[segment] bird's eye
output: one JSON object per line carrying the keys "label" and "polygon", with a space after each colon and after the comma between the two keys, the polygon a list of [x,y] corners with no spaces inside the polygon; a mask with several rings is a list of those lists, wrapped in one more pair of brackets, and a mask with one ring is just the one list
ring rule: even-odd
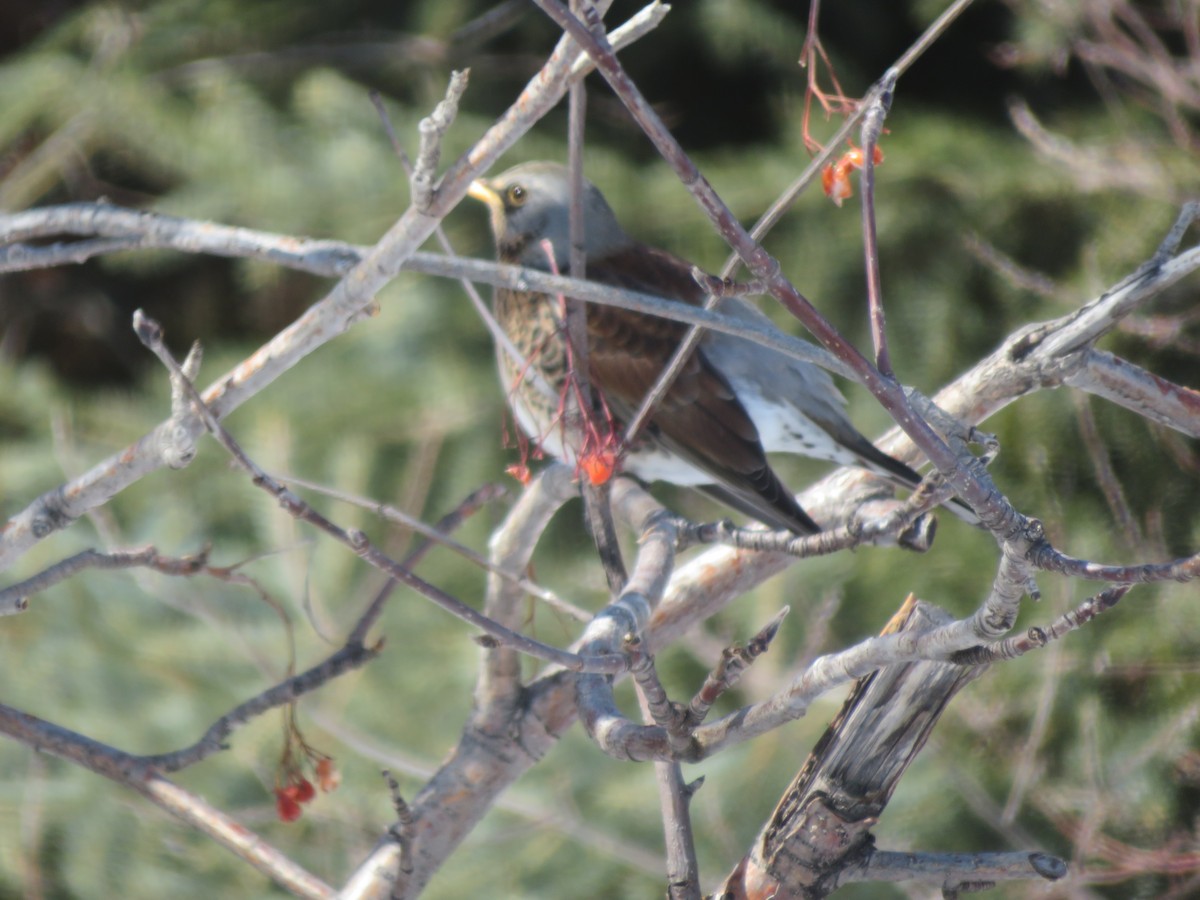
{"label": "bird's eye", "polygon": [[519,184],[514,184],[509,186],[506,192],[506,197],[510,206],[517,207],[521,206],[527,200],[527,192],[525,188]]}

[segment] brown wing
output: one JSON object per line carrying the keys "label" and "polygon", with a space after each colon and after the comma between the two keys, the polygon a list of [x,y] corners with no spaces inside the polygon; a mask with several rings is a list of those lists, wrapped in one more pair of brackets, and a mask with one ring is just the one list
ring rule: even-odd
{"label": "brown wing", "polygon": [[[711,364],[701,349],[696,349],[650,419],[650,437],[714,477],[718,495],[728,503],[764,521],[803,533],[819,531],[769,466],[755,426],[725,378]],[[686,324],[597,304],[588,304],[589,362],[592,377],[617,416],[627,420],[642,402],[686,332]],[[638,244],[598,261],[588,260],[588,279],[695,305],[702,303],[703,293],[692,277],[690,263],[661,250]]]}

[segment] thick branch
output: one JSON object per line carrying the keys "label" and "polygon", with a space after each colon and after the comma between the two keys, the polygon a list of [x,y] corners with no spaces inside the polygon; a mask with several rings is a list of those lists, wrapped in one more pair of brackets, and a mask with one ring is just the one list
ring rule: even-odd
{"label": "thick branch", "polygon": [[[726,881],[725,890],[748,900],[769,897],[824,897],[835,888],[842,870],[861,864],[871,851],[869,831],[885,808],[902,774],[916,757],[951,698],[983,670],[931,662],[920,662],[890,667],[861,679],[762,829],[751,850]],[[925,629],[943,630],[949,625],[949,614],[910,599],[878,640],[899,639]]]}

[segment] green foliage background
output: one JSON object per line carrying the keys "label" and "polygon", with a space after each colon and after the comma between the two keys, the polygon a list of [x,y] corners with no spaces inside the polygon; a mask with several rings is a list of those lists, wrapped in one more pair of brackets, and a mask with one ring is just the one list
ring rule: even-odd
{"label": "green foliage background", "polygon": [[[459,30],[489,7],[483,0],[430,0],[399,4],[164,0],[81,4],[59,15],[13,5],[25,24],[0,64],[0,209],[97,198],[283,233],[372,242],[407,205],[407,186],[366,94],[381,89],[399,135],[413,150],[416,123],[441,96],[450,68],[471,66],[472,82],[445,154],[461,153],[505,107],[554,43],[554,28],[532,11],[495,36]],[[900,84],[879,176],[881,256],[894,360],[903,380],[931,393],[1021,325],[1066,313],[1146,260],[1200,179],[1194,150],[1177,144],[1154,112],[1123,95],[1106,105],[1076,65],[1057,72],[1049,63],[1084,27],[1079,18],[1052,19],[1038,3],[979,4]],[[1196,840],[1198,672],[1194,586],[1136,588],[1116,610],[1060,646],[994,670],[962,695],[901,787],[877,831],[885,848],[968,850],[1038,848],[1073,857],[1071,824],[1088,817],[1111,838],[1147,849]],[[144,252],[0,280],[5,359],[0,370],[0,490],[6,515],[144,434],[168,413],[167,383],[129,334],[129,313],[139,305],[161,320],[178,350],[200,337],[207,347],[202,382],[218,377],[325,291],[329,284],[257,264]],[[405,275],[380,295],[381,313],[318,352],[227,421],[235,436],[267,471],[316,480],[436,518],[514,459],[501,445],[503,414],[488,338],[457,285]],[[4,702],[130,752],[160,753],[196,739],[214,718],[282,677],[288,643],[279,619],[254,591],[215,581],[118,572],[86,574],[33,598],[31,610],[0,627]],[[292,826],[276,822],[270,796],[283,730],[273,715],[237,732],[228,751],[178,778],[337,885],[391,819],[378,768],[392,767],[410,796],[455,740],[470,705],[477,655],[467,630],[414,595],[399,592],[385,618],[383,657],[301,703],[299,719],[311,743],[336,757],[346,782]],[[807,161],[801,138],[803,10],[764,0],[704,0],[679,6],[655,34],[625,54],[636,78],[740,217],[751,222]],[[289,612],[302,667],[329,653],[380,581],[351,555],[296,525],[206,441],[189,469],[154,474],[25,556],[7,577],[21,579],[82,548],[153,545],[174,556],[211,546],[215,564],[238,565]],[[10,742],[0,743],[0,897],[261,896],[280,891],[214,844],[95,776]],[[511,792],[525,811],[495,810],[429,888],[428,896],[659,896],[662,877],[622,860],[621,841],[657,855],[661,840],[651,771],[606,759],[575,730]],[[1168,558],[1197,548],[1196,448],[1102,402],[1089,403],[1144,536],[1133,544],[1115,526],[1081,439],[1076,398],[1060,392],[1026,398],[987,423],[1004,446],[994,471],[1001,488],[1072,554],[1112,561]],[[725,707],[763,697],[793,670],[814,630],[829,628],[816,650],[830,650],[877,631],[909,590],[964,615],[989,589],[995,556],[991,541],[945,516],[934,551],[925,557],[871,549],[796,566],[708,624],[701,650],[672,649],[661,661],[670,689],[690,695],[722,642],[745,637],[785,601],[794,608],[777,645]],[[637,234],[716,270],[727,251],[600,82],[590,94],[589,173]],[[706,886],[738,859],[839,702],[820,702],[807,719],[695,768],[708,778],[695,807]],[[767,241],[801,290],[865,346],[859,212],[809,194]],[[827,4],[822,31],[847,92],[859,95],[942,4],[863,2]],[[1025,96],[1050,128],[1156,174],[1150,188],[1080,187],[1072,171],[1039,158],[1003,115],[1007,95]],[[538,554],[537,576],[576,602],[599,607],[604,587],[570,506]],[[1195,385],[1195,359],[1181,341],[1158,347],[1125,334],[1106,344],[1168,377]],[[967,250],[972,235],[1054,281],[1052,298],[1019,289]],[[472,603],[481,596],[482,574],[440,549],[420,568],[423,576]],[[1026,608],[1020,626],[1042,623],[1081,600],[1088,586],[1042,577],[1043,604]],[[314,497],[316,506],[401,553],[409,537],[360,510]],[[563,113],[555,112],[507,159],[564,158]],[[459,252],[490,253],[482,211],[464,207],[445,222]],[[1160,896],[1173,882],[1146,873],[1097,895]],[[888,424],[863,391],[847,390],[855,420],[870,434]],[[529,629],[560,644],[574,636],[573,624],[533,609]],[[497,506],[470,521],[458,537],[480,549],[504,510]],[[1156,314],[1195,308],[1195,279],[1160,299]],[[1023,753],[1032,779],[1011,815],[1001,815]],[[694,497],[663,492],[682,510],[712,516]],[[991,62],[1004,46],[1028,64],[1005,70]],[[797,485],[824,468],[801,462],[788,469]],[[878,887],[845,890],[845,897],[903,896]],[[618,2],[610,22],[637,7]]]}

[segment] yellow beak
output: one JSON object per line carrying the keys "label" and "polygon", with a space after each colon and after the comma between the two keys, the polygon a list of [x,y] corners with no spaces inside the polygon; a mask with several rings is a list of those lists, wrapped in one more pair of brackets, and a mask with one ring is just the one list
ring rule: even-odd
{"label": "yellow beak", "polygon": [[470,184],[467,194],[471,197],[486,204],[491,210],[502,210],[503,202],[500,194],[485,181],[481,179],[476,179]]}
{"label": "yellow beak", "polygon": [[503,235],[506,229],[506,215],[503,197],[490,183],[482,179],[475,179],[468,188],[468,196],[485,204],[489,211],[492,230],[494,236]]}

